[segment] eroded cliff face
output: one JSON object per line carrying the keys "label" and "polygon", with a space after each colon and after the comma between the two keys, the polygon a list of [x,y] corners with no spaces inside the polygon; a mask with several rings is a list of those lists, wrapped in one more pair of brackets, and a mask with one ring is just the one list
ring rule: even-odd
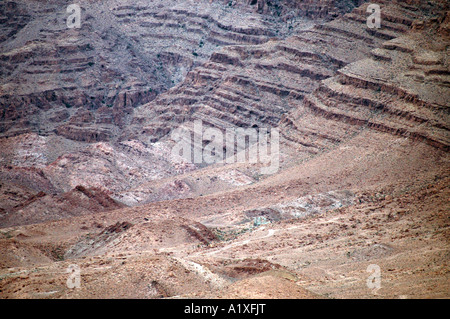
{"label": "eroded cliff face", "polygon": [[286,20],[298,15],[314,19],[321,18],[331,19],[348,12],[364,2],[363,0],[348,0],[344,1],[328,0],[323,1],[311,0],[302,1],[298,0],[291,1],[287,0],[236,0],[232,1],[225,1],[229,6],[244,5],[252,7],[257,13],[268,14],[277,16],[281,16]]}
{"label": "eroded cliff face", "polygon": [[[148,134],[149,141],[155,141],[165,136],[175,127],[182,124],[192,128],[191,121],[200,120],[224,130],[228,127],[281,127],[282,134],[288,144],[298,145],[301,151],[315,154],[336,144],[356,134],[361,128],[370,128],[423,141],[444,149],[448,148],[446,104],[448,100],[448,72],[447,49],[448,37],[442,34],[447,23],[442,3],[429,4],[384,2],[382,6],[382,29],[372,29],[367,26],[367,4],[361,6],[339,19],[304,30],[284,40],[275,40],[259,45],[226,47],[212,55],[208,62],[190,72],[183,83],[163,94],[150,103],[139,108],[129,129],[138,124],[141,138]],[[417,28],[428,20],[426,27]]]}
{"label": "eroded cliff face", "polygon": [[[381,10],[381,28],[368,27],[368,1],[304,0],[81,1],[81,28],[67,28],[66,1],[13,1],[1,2],[0,8],[0,295],[18,298],[115,298],[216,297],[247,298],[405,298],[448,298],[449,124],[449,30],[450,20],[448,0],[376,1]],[[193,135],[195,121],[201,120],[204,129],[273,128],[280,132],[280,169],[271,176],[261,176],[261,163],[193,163],[173,152],[172,132],[180,127]],[[368,263],[379,265],[383,272],[383,286],[375,294],[366,285]],[[66,288],[67,266],[78,264],[84,273],[80,289]],[[199,141],[192,149],[203,148],[208,141]]]}
{"label": "eroded cliff face", "polygon": [[[1,56],[2,74],[0,102],[2,106],[0,133],[4,136],[11,136],[27,132],[46,134],[53,132],[74,140],[87,142],[104,141],[117,138],[125,125],[129,124],[134,108],[152,100],[159,94],[183,81],[191,70],[209,59],[214,52],[227,45],[241,45],[260,44],[274,38],[282,38],[301,29],[352,10],[354,4],[338,6],[333,2],[312,1],[297,3],[286,1],[247,1],[243,2],[202,0],[190,2],[167,1],[160,3],[142,1],[126,4],[113,2],[81,1],[81,28],[67,28],[67,4],[56,0],[49,3],[13,1],[4,2],[0,8],[2,13]],[[80,117],[79,108],[90,111],[90,119]]]}
{"label": "eroded cliff face", "polygon": [[[4,23],[1,60],[2,66],[1,124],[3,136],[19,136],[12,139],[4,139],[3,174],[10,181],[24,180],[25,189],[14,185],[18,200],[30,197],[35,192],[67,192],[79,185],[110,191],[113,197],[131,205],[157,200],[192,196],[237,186],[227,172],[217,173],[216,183],[206,178],[177,180],[172,177],[197,169],[195,165],[178,161],[170,156],[170,133],[179,126],[191,131],[195,120],[224,131],[228,128],[279,128],[283,154],[292,160],[301,160],[331,149],[367,129],[383,132],[427,143],[439,149],[448,150],[448,18],[445,1],[423,2],[380,1],[382,28],[374,29],[367,26],[368,5],[354,2],[316,1],[230,1],[207,1],[121,4],[96,2],[82,2],[82,28],[67,29],[65,7],[57,1],[47,4],[9,1],[2,5]],[[325,7],[345,14],[327,23],[320,14],[307,18],[301,12]],[[236,173],[244,183],[254,183],[253,172]],[[45,179],[41,188],[30,185]],[[162,180],[150,187],[146,182]],[[124,164],[126,158],[133,158],[132,163]],[[276,7],[281,10],[279,15],[272,12]]]}
{"label": "eroded cliff face", "polygon": [[449,98],[448,83],[449,74],[448,55],[448,38],[440,33],[444,20],[440,17],[425,30],[411,32],[406,35],[383,42],[381,46],[371,51],[369,57],[352,63],[337,71],[336,76],[322,81],[317,89],[301,101],[293,102],[298,107],[283,119],[282,125],[290,137],[302,136],[305,119],[304,114],[312,121],[323,121],[321,127],[334,127],[341,124],[344,135],[351,131],[355,132],[361,128],[367,128],[424,142],[446,151],[449,149],[448,127],[448,102]]}
{"label": "eroded cliff face", "polygon": [[8,1],[1,4],[2,23],[0,103],[2,107],[0,130],[3,136],[11,136],[31,131],[43,134],[53,132],[74,140],[90,142],[114,139],[129,121],[134,108],[152,100],[159,94],[183,81],[190,70],[208,60],[214,52],[227,45],[244,45],[264,43],[273,38],[286,36],[305,24],[297,11],[288,18],[273,13],[271,9],[284,10],[285,4],[256,3],[264,10],[253,10],[253,3],[237,5],[228,2],[203,0],[191,2],[167,1],[161,3],[140,1],[129,4],[97,1],[81,1],[81,28],[67,28],[68,15],[66,2],[55,1],[44,4],[38,1]]}

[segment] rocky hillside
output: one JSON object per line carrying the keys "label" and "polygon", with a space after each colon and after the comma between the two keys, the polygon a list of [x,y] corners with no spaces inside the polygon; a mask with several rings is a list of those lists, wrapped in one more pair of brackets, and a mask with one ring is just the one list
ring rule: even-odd
{"label": "rocky hillside", "polygon": [[[386,2],[385,11],[390,13],[383,21],[384,27],[380,29],[369,29],[366,24],[366,4],[341,18],[306,30],[299,31],[296,35],[280,41],[272,40],[264,44],[247,46],[239,45],[227,47],[213,54],[208,62],[190,72],[183,83],[171,89],[137,111],[132,124],[137,125],[136,135],[148,134],[150,141],[156,141],[170,132],[172,128],[189,121],[200,119],[212,126],[224,129],[228,127],[277,127],[280,121],[287,126],[296,127],[292,123],[289,112],[301,112],[297,104],[303,103],[303,98],[314,91],[321,92],[325,91],[322,81],[338,75],[343,78],[347,69],[358,67],[350,63],[358,62],[364,78],[374,72],[383,73],[382,68],[391,69],[383,74],[388,78],[407,62],[408,56],[400,56],[394,61],[388,58],[380,58],[380,51],[388,49],[395,51],[393,44],[407,37],[401,37],[411,29],[414,21],[418,23],[421,19],[435,17],[434,29],[439,28],[444,18],[443,13],[439,11],[440,5],[436,4],[433,11],[427,4],[423,7],[410,7],[400,3]],[[444,58],[447,48],[443,47],[436,47],[436,68],[442,70],[439,76],[434,75],[433,85],[438,91],[441,86],[441,93],[427,95],[442,99],[436,103],[442,106],[448,97],[445,89],[448,66]],[[318,120],[309,119],[303,123],[295,124],[303,129],[295,134],[291,131],[283,133],[285,137],[306,147],[314,148],[308,139],[314,129],[319,130],[345,124],[341,121],[327,125],[307,124]],[[334,133],[321,132],[323,144],[331,144],[342,139],[341,132],[334,130]],[[388,85],[382,86],[387,79],[380,79],[383,83],[373,85],[376,91],[389,91]],[[389,90],[394,92],[399,84],[395,81]],[[365,100],[364,109],[372,115]],[[412,43],[419,50],[421,43]],[[442,43],[444,39],[440,37],[435,43]],[[417,97],[415,102],[419,107],[421,103]],[[310,99],[303,104],[311,105]],[[406,101],[413,98],[403,97]],[[421,38],[420,32],[415,38]],[[443,81],[441,85],[434,81]],[[356,95],[356,99],[364,97]],[[344,131],[343,135],[350,136]],[[342,128],[346,131],[351,128]]]}
{"label": "rocky hillside", "polygon": [[[447,0],[378,1],[381,11],[381,28],[372,28],[367,24],[369,1],[306,0],[80,1],[81,28],[68,28],[66,1],[8,0],[0,5],[0,298],[181,298],[448,298],[449,189],[450,9]],[[180,128],[193,135],[196,121],[202,121],[203,129],[279,129],[279,170],[269,176],[260,173],[261,163],[193,163],[173,152],[173,132]],[[366,284],[368,265],[378,265],[382,273],[382,287],[371,291]],[[81,288],[72,289],[66,285],[68,267],[79,265],[82,276]],[[211,141],[196,141],[191,149],[198,150]]]}
{"label": "rocky hillside", "polygon": [[210,58],[211,54],[226,45],[243,45],[263,43],[274,37],[284,37],[298,28],[312,23],[293,15],[286,24],[283,20],[284,15],[275,15],[267,10],[253,10],[253,3],[235,6],[234,2],[211,2],[204,0],[192,2],[166,1],[162,3],[138,1],[128,5],[121,2],[81,1],[81,28],[67,28],[67,4],[62,1],[52,1],[45,4],[39,1],[7,1],[0,5],[2,19],[0,52],[1,72],[0,106],[2,104],[0,132],[4,137],[31,131],[42,134],[54,132],[70,139],[89,142],[110,140],[119,136],[121,131],[129,122],[133,108],[152,100],[159,94],[183,81],[189,71]]}

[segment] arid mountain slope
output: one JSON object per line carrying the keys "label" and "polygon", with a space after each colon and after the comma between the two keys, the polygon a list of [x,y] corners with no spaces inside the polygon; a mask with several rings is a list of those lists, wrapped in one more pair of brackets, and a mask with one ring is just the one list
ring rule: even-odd
{"label": "arid mountain slope", "polygon": [[[369,28],[366,1],[249,1],[82,1],[82,28],[66,29],[66,4],[56,1],[10,1],[1,4],[0,159],[0,298],[443,298],[449,298],[449,134],[450,81],[449,66],[450,15],[447,1],[381,1],[381,28]],[[173,153],[172,132],[180,127],[193,134],[195,121],[201,121],[204,129],[269,128],[280,132],[279,171],[270,175],[260,174],[261,163],[192,163]],[[381,271],[381,286],[374,290],[367,284],[369,264]],[[68,284],[72,267],[80,270],[80,287],[74,288]],[[193,150],[204,148],[204,140],[193,146]]]}
{"label": "arid mountain slope", "polygon": [[0,103],[2,107],[0,132],[4,137],[32,131],[46,135],[55,130],[59,134],[78,141],[106,141],[120,137],[122,129],[129,123],[134,107],[154,99],[156,95],[181,82],[192,68],[208,60],[212,53],[225,45],[265,43],[272,37],[282,37],[305,25],[314,24],[295,15],[289,18],[289,24],[283,20],[284,15],[275,15],[265,11],[260,13],[251,5],[230,6],[226,1],[180,1],[135,1],[131,4],[115,1],[82,1],[78,3],[81,8],[80,28],[68,28],[67,21],[70,14],[64,1],[8,1],[1,4],[2,19],[0,57],[2,74]]}

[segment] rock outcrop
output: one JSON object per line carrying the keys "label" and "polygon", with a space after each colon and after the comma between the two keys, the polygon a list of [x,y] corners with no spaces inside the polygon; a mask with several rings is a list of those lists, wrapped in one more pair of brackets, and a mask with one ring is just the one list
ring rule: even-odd
{"label": "rock outcrop", "polygon": [[[1,79],[0,84],[0,136],[12,136],[28,132],[43,134],[55,133],[77,141],[95,142],[121,138],[120,132],[131,120],[134,108],[153,100],[156,96],[184,80],[190,70],[209,59],[213,52],[227,45],[243,45],[263,43],[274,37],[282,37],[294,31],[302,21],[299,17],[291,18],[289,25],[280,17],[251,10],[252,5],[236,8],[226,3],[203,0],[192,2],[166,1],[162,3],[139,1],[129,5],[84,1],[79,2],[81,10],[80,28],[68,28],[67,4],[60,1],[44,4],[30,4],[25,1],[10,1],[0,4],[0,12],[2,19],[0,50]],[[93,113],[91,118],[80,124],[78,120],[79,109]]]}
{"label": "rock outcrop", "polygon": [[[440,35],[427,50],[419,39],[424,36],[433,38],[436,34],[435,29],[445,25],[445,3],[408,3],[387,1],[382,3],[382,28],[369,28],[367,24],[367,3],[338,19],[303,31],[284,40],[275,40],[257,45],[226,47],[212,55],[208,62],[190,71],[183,83],[158,96],[155,100],[139,108],[130,127],[136,126],[135,135],[147,135],[149,141],[156,141],[165,136],[174,128],[181,125],[192,128],[191,121],[201,120],[207,125],[223,129],[237,127],[281,127],[285,142],[313,154],[333,146],[366,127],[423,141],[446,149],[448,142],[448,115],[446,111],[448,98],[448,65],[445,59],[447,48],[439,44],[449,40]],[[412,34],[412,29],[419,19],[435,21],[428,34],[422,33]],[[407,41],[412,48],[408,48],[398,44]],[[356,117],[355,108],[361,113]],[[346,104],[351,104],[343,111]]]}

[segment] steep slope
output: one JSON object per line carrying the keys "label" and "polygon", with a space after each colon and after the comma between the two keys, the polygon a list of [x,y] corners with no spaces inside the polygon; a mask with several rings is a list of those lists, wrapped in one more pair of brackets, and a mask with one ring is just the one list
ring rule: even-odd
{"label": "steep slope", "polygon": [[[426,142],[444,150],[448,149],[448,67],[445,29],[448,24],[443,13],[446,3],[438,1],[431,3],[386,2],[382,4],[382,29],[370,29],[366,24],[368,3],[333,21],[313,26],[300,19],[290,32],[296,34],[283,40],[269,39],[278,20],[289,16],[287,11],[279,16],[271,12],[261,15],[242,3],[230,6],[218,3],[203,7],[203,14],[192,12],[202,4],[191,7],[182,3],[165,7],[146,5],[112,7],[111,14],[123,24],[136,26],[158,20],[154,34],[156,44],[143,35],[147,27],[136,27],[126,35],[142,42],[141,49],[156,55],[164,54],[161,50],[171,50],[175,57],[184,55],[177,63],[185,63],[188,58],[183,41],[198,33],[185,30],[176,33],[180,22],[193,25],[202,21],[202,36],[217,29],[230,38],[236,32],[261,38],[261,41],[229,39],[224,48],[215,47],[211,38],[201,46],[203,55],[192,55],[191,69],[181,83],[159,95],[151,102],[137,107],[128,113],[126,121],[119,125],[111,118],[119,108],[77,107],[70,118],[61,120],[55,130],[59,137],[23,135],[11,140],[3,139],[3,164],[5,203],[2,213],[41,191],[48,193],[67,192],[79,185],[100,188],[115,199],[129,205],[161,200],[199,196],[256,182],[260,178],[255,167],[225,167],[220,171],[213,169],[207,173],[189,174],[200,167],[172,156],[170,133],[180,126],[192,131],[194,120],[202,120],[205,128],[211,126],[225,130],[231,128],[279,128],[282,139],[281,167],[287,166],[333,148],[367,128]],[[183,34],[175,46],[168,47],[163,43],[176,34]],[[105,140],[101,143],[89,145],[72,140],[96,141]],[[34,120],[42,124],[50,122],[38,116]],[[221,8],[225,14],[220,16],[212,8]],[[242,26],[230,23],[237,20],[242,21]],[[5,114],[15,107],[3,108]],[[420,19],[429,19],[427,27]],[[209,56],[209,61],[195,67]],[[165,33],[167,40],[157,35]],[[91,32],[81,28],[78,32]]]}
{"label": "steep slope", "polygon": [[335,128],[339,125],[344,133],[355,131],[359,128],[368,128],[425,142],[436,147],[448,151],[449,147],[449,120],[448,103],[450,99],[449,86],[448,38],[438,32],[438,28],[445,23],[442,16],[436,23],[430,24],[426,30],[417,30],[407,35],[383,43],[382,47],[372,50],[372,57],[350,64],[337,72],[337,76],[323,81],[313,93],[300,102],[294,102],[296,106],[295,110],[281,122],[290,136],[302,135],[305,121],[313,122],[325,117],[322,127]]}
{"label": "steep slope", "polygon": [[[282,134],[287,142],[293,142],[295,148],[299,145],[309,153],[316,154],[320,149],[328,148],[355,133],[358,129],[341,121],[323,121],[324,116],[305,117],[303,123],[291,119],[292,116],[306,116],[302,106],[303,98],[317,89],[317,92],[324,91],[322,81],[338,74],[341,75],[350,68],[343,68],[351,63],[358,61],[362,72],[384,72],[383,67],[393,75],[398,68],[404,67],[406,57],[399,56],[387,67],[381,66],[382,58],[370,64],[365,60],[376,48],[381,48],[386,40],[397,38],[409,30],[415,20],[438,16],[439,22],[443,20],[442,12],[443,4],[439,3],[411,6],[398,2],[385,2],[382,7],[383,17],[383,27],[379,29],[371,29],[366,25],[367,5],[363,5],[341,18],[306,30],[300,30],[296,35],[280,41],[272,41],[256,46],[229,46],[212,55],[208,62],[190,72],[184,82],[157,97],[154,101],[139,108],[130,127],[133,136],[149,141],[155,141],[165,136],[173,129],[181,125],[192,130],[192,121],[201,120],[207,125],[222,129],[240,127],[259,127],[266,128],[277,127],[281,119]],[[442,97],[438,104],[445,104],[445,74],[442,74],[441,94],[437,93],[428,95]],[[441,47],[439,55],[445,55],[446,47]],[[437,39],[435,43],[442,43],[446,37]],[[439,67],[444,70],[448,67],[445,62]],[[295,111],[297,115],[287,114]],[[304,104],[309,105],[309,99]],[[416,102],[419,107],[422,102]],[[398,86],[397,82],[391,86]]]}
{"label": "steep slope", "polygon": [[[449,73],[448,54],[450,15],[447,1],[380,1],[383,27],[373,30],[366,25],[368,3],[361,1],[286,1],[282,0],[135,2],[131,4],[84,2],[87,17],[89,28],[69,31],[53,26],[55,32],[37,33],[49,37],[41,45],[63,44],[59,58],[66,59],[82,45],[92,53],[94,71],[110,79],[93,86],[80,85],[100,77],[89,68],[71,71],[76,89],[67,90],[67,83],[43,73],[38,86],[23,70],[33,70],[30,27],[62,12],[58,0],[48,6],[9,2],[1,7],[4,12],[16,12],[17,18],[6,17],[1,46],[4,70],[17,70],[7,76],[1,88],[13,94],[3,99],[25,99],[2,109],[5,138],[0,139],[0,297],[5,298],[355,298],[449,298],[449,242]],[[205,128],[278,128],[281,136],[280,171],[267,177],[257,173],[260,165],[247,163],[195,165],[172,154],[171,132],[180,127],[192,132],[195,120],[202,120]],[[105,87],[116,83],[121,75],[133,84],[118,87],[108,98],[113,107],[97,105],[106,91]],[[369,264],[381,268],[381,287],[372,290],[367,284]],[[73,289],[67,283],[72,266],[80,268],[80,288]],[[82,97],[76,107],[61,106],[70,97]],[[66,46],[77,32],[84,35],[75,47]],[[101,58],[113,72],[101,71]],[[45,134],[21,133],[43,129]],[[92,29],[105,31],[92,38]],[[42,90],[46,84],[55,85],[50,91]],[[12,82],[20,72],[22,83]],[[53,124],[46,119],[52,114],[56,120]]]}
{"label": "steep slope", "polygon": [[61,1],[42,3],[38,1],[9,1],[1,4],[2,21],[0,55],[2,73],[0,103],[0,132],[2,136],[11,136],[31,131],[46,134],[53,132],[74,140],[91,142],[111,140],[121,136],[121,131],[128,123],[134,107],[152,100],[160,93],[180,82],[192,68],[205,61],[219,48],[225,45],[264,43],[273,37],[287,35],[304,22],[296,16],[290,18],[290,28],[282,20],[282,16],[256,12],[251,5],[231,6],[221,1],[214,2],[204,0],[191,2],[168,1],[160,2],[136,1],[130,4],[113,1],[81,1],[77,4],[81,7],[80,28],[69,28],[67,22],[70,12],[66,12],[67,4]]}

